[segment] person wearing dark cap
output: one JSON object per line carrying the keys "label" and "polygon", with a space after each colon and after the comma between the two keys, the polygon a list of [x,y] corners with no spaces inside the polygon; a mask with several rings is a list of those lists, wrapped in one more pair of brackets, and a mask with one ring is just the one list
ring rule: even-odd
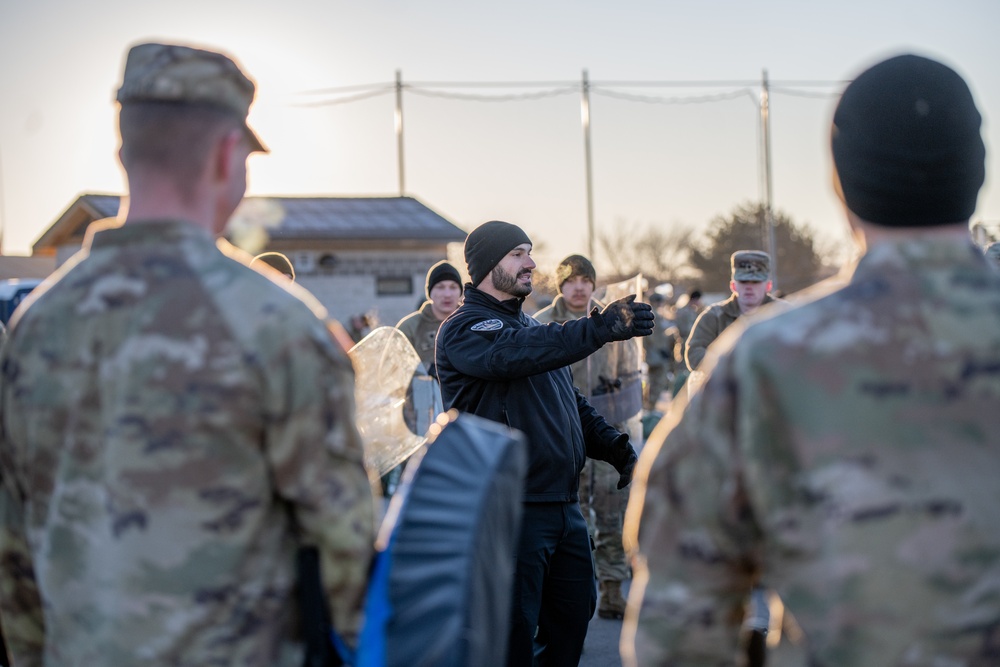
{"label": "person wearing dark cap", "polygon": [[767,253],[757,250],[741,250],[731,254],[731,295],[727,300],[712,304],[703,310],[693,324],[684,345],[684,360],[689,371],[697,370],[703,359],[708,346],[718,338],[722,332],[741,316],[753,314],[761,306],[777,300],[769,293],[773,284],[770,279],[770,257]]}
{"label": "person wearing dark cap", "polygon": [[245,122],[256,87],[228,55],[181,45],[145,43],[129,50],[118,95],[122,161],[130,193],[119,219],[91,224],[82,250],[30,295],[13,319],[0,364],[0,562],[12,565],[0,568],[0,618],[13,664],[224,665],[302,665],[305,646],[299,609],[296,564],[300,548],[317,550],[324,599],[337,631],[351,645],[359,628],[373,546],[374,500],[354,419],[354,377],[342,334],[313,297],[249,268],[251,258],[217,237],[245,192],[247,157],[264,146]]}
{"label": "person wearing dark cap", "polygon": [[[625,610],[625,600],[622,594],[622,585],[629,575],[622,542],[621,529],[628,490],[616,488],[619,476],[614,467],[603,461],[588,459],[585,464],[580,479],[580,503],[584,517],[593,528],[594,556],[599,590],[598,615],[603,618],[622,618]],[[570,367],[574,384],[597,412],[619,431],[629,434],[633,442],[641,443],[642,429],[638,418],[642,409],[642,384],[640,375],[638,350],[626,342],[608,344]],[[535,313],[534,318],[543,324],[565,322],[586,317],[591,309],[604,307],[593,296],[596,286],[596,271],[592,263],[582,255],[575,254],[567,257],[556,267],[556,278],[560,291],[551,305]],[[644,342],[652,340],[655,335],[655,330]]]}
{"label": "person wearing dark cap", "polygon": [[609,462],[618,473],[617,489],[629,485],[636,456],[628,436],[609,425],[574,387],[568,366],[588,356],[608,343],[650,334],[653,326],[652,310],[632,295],[592,311],[587,317],[544,326],[522,312],[522,303],[532,290],[531,240],[520,227],[503,221],[490,221],[471,231],[464,246],[471,281],[465,285],[463,304],[442,324],[437,337],[436,363],[445,408],[468,412],[522,431],[527,438],[529,461],[524,486],[522,527],[516,559],[507,665],[574,666],[579,662],[588,625],[597,604],[588,530],[579,505],[579,477],[586,456]]}
{"label": "person wearing dark cap", "polygon": [[836,280],[810,288],[796,307],[730,327],[709,353],[707,379],[684,409],[669,416],[643,450],[626,522],[626,540],[637,546],[635,582],[623,636],[636,638],[623,644],[623,665],[735,665],[745,598],[753,585],[769,586],[772,628],[790,630],[768,651],[767,665],[881,666],[1000,665],[1000,604],[997,597],[1000,543],[1000,278],[970,239],[969,225],[986,172],[981,118],[968,85],[951,67],[924,57],[903,54],[866,69],[845,88],[834,113],[831,139],[836,189],[863,254]]}
{"label": "person wearing dark cap", "polygon": [[427,273],[425,290],[426,300],[418,310],[402,318],[396,326],[406,337],[417,352],[428,375],[436,377],[434,366],[435,338],[440,325],[459,305],[462,293],[462,281],[458,270],[451,264],[443,260],[431,266]]}

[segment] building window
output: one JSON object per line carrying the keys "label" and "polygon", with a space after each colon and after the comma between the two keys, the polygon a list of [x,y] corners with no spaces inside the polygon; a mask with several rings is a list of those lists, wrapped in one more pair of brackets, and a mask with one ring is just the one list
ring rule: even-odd
{"label": "building window", "polygon": [[412,276],[404,277],[378,277],[376,280],[376,291],[378,296],[405,296],[412,295],[413,291]]}

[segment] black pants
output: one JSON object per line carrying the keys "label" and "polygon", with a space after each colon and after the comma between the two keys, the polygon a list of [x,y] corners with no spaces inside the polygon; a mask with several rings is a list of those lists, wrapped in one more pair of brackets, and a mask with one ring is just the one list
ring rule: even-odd
{"label": "black pants", "polygon": [[517,557],[512,604],[512,619],[507,662],[508,667],[578,667],[589,622],[595,611],[597,596],[588,530],[578,502],[564,503],[525,503]]}

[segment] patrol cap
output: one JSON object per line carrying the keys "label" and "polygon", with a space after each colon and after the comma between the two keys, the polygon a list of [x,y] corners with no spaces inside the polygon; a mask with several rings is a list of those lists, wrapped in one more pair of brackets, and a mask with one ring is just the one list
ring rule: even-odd
{"label": "patrol cap", "polygon": [[767,281],[770,276],[770,258],[767,253],[757,250],[741,250],[733,253],[731,259],[732,279],[738,281]]}
{"label": "patrol cap", "polygon": [[133,102],[165,102],[213,108],[230,114],[242,122],[253,152],[267,152],[265,146],[246,122],[249,109],[255,94],[255,85],[241,70],[234,60],[222,53],[185,46],[155,43],[144,43],[133,46],[129,51],[126,59],[121,86],[117,92],[116,100],[123,105]]}

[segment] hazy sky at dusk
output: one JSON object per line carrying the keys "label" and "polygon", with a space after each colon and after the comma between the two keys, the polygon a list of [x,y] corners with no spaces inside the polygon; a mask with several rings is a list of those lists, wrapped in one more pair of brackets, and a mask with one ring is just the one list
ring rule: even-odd
{"label": "hazy sky at dusk", "polygon": [[[585,67],[592,81],[697,81],[758,82],[766,68],[775,88],[771,102],[774,206],[830,238],[843,238],[842,216],[831,192],[827,134],[837,86],[781,91],[781,81],[843,81],[881,57],[909,50],[942,59],[968,77],[983,113],[989,154],[987,181],[975,219],[1000,222],[996,159],[1000,145],[1000,79],[994,69],[1000,61],[1000,1],[984,0],[806,3],[799,0],[618,2],[514,0],[488,4],[454,0],[340,2],[327,0],[286,0],[282,2],[94,0],[90,2],[0,0],[0,156],[5,253],[22,255],[80,192],[123,192],[116,152],[114,95],[126,46],[147,39],[179,40],[221,48],[236,56],[259,85],[251,122],[273,152],[250,160],[250,194],[394,195],[398,193],[392,93],[337,106],[301,106],[327,98],[302,93],[332,87],[392,82],[398,68],[406,81],[537,81],[578,83]],[[542,246],[538,260],[556,262],[568,253],[586,251],[586,195],[579,91],[528,101],[484,102],[405,94],[406,191],[466,229],[496,217],[518,223]],[[717,88],[615,88],[611,91],[660,99],[733,93],[733,100],[670,105],[591,95],[595,219],[599,232],[615,225],[698,225],[760,195],[756,98],[760,86],[724,85]],[[447,90],[451,93],[498,95],[537,92],[542,89]]]}

